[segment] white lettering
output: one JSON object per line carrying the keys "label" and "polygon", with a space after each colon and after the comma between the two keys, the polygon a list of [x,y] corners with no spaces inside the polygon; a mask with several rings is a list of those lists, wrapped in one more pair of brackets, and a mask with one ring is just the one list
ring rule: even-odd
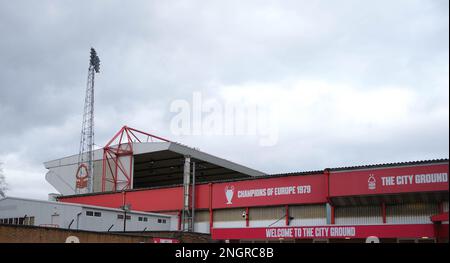
{"label": "white lettering", "polygon": [[418,184],[437,183],[448,182],[448,174],[446,173],[434,173],[432,174],[421,174],[415,175],[415,183]]}
{"label": "white lettering", "polygon": [[382,185],[384,186],[388,186],[395,185],[394,177],[392,176],[388,176],[390,177],[381,177],[382,181]]}
{"label": "white lettering", "polygon": [[294,236],[294,229],[292,228],[280,228],[276,229],[266,229],[266,237],[269,238],[293,238]]}
{"label": "white lettering", "polygon": [[286,195],[295,194],[295,187],[291,186],[287,187],[281,187],[275,188],[275,195]]}
{"label": "white lettering", "polygon": [[355,227],[331,227],[330,230],[330,237],[351,237],[355,236],[356,232]]}
{"label": "white lettering", "polygon": [[262,189],[258,189],[244,190],[238,191],[238,198],[254,197],[265,196],[266,196],[266,189],[264,188]]}

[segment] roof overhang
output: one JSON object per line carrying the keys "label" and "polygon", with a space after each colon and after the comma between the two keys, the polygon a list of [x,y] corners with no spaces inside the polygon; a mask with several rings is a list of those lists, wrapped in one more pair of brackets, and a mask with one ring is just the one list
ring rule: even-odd
{"label": "roof overhang", "polygon": [[196,180],[197,183],[236,179],[243,179],[266,175],[264,173],[213,155],[205,153],[197,149],[191,148],[177,143],[169,142],[159,142],[157,143],[133,143],[134,153],[134,165],[133,188],[143,188],[155,186],[164,186],[181,184],[182,180],[185,158],[190,157],[191,164],[195,162]]}
{"label": "roof overhang", "polygon": [[436,203],[444,201],[448,201],[448,191],[437,191],[435,192],[414,192],[408,193],[388,194],[370,195],[348,196],[330,197],[331,204],[338,206],[350,206],[355,205],[355,206],[378,205],[383,203],[388,204],[399,204],[403,203],[424,202],[429,202]]}
{"label": "roof overhang", "polygon": [[[215,181],[243,179],[267,175],[264,173],[236,163],[175,142],[133,142],[133,188],[142,188],[174,185],[182,183],[183,170],[185,157],[190,157],[191,161],[196,163],[196,182],[201,183]],[[58,171],[58,175],[53,177],[57,177],[58,181],[66,181],[58,184],[60,188],[68,184],[72,185],[74,173],[68,172],[64,169],[55,169],[78,164],[78,155],[70,156],[46,162],[44,164],[46,168],[52,171]],[[103,149],[95,149],[93,161],[101,161],[103,158]],[[51,178],[45,178],[59,191],[61,191]],[[98,171],[93,174],[102,174]]]}

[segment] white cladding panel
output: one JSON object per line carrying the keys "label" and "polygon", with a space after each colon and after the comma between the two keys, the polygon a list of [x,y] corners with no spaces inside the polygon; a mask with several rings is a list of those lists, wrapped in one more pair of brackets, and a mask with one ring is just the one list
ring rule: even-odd
{"label": "white cladding panel", "polygon": [[382,211],[381,206],[347,206],[343,207],[335,207],[335,224],[339,224],[343,225],[347,224],[356,225],[365,224],[369,225],[374,224],[383,224],[382,215]]}
{"label": "white cladding panel", "polygon": [[94,161],[93,170],[94,168],[93,177],[93,192],[101,192],[102,190],[102,165],[103,165],[102,161]]}
{"label": "white cladding panel", "polygon": [[209,222],[198,222],[200,223],[195,223],[194,230],[194,232],[200,233],[204,233],[209,234],[210,232]]}
{"label": "white cladding panel", "polygon": [[444,212],[448,212],[449,210],[449,201],[444,201],[443,204],[443,210]]}
{"label": "white cladding panel", "polygon": [[[75,194],[75,184],[76,180],[75,178],[76,172],[78,168],[78,155],[74,155],[67,157],[56,160],[50,161],[44,163],[45,167],[49,170],[45,176],[47,182],[48,182],[60,193],[64,195],[68,195]],[[97,177],[99,173],[101,181],[101,161],[103,157],[103,152],[100,148],[94,151],[94,176]],[[94,178],[94,189],[98,187],[98,178]]]}
{"label": "white cladding panel", "polygon": [[175,216],[172,216],[170,222],[171,220],[170,227],[170,231],[178,231],[178,227],[179,219],[177,215],[173,215]]}
{"label": "white cladding panel", "polygon": [[200,211],[195,211],[195,215],[194,232],[203,233],[208,233],[210,232],[209,219],[209,211],[203,210],[198,210]]}
{"label": "white cladding panel", "polygon": [[[133,178],[133,156],[122,156],[123,157],[119,157],[119,162],[124,170],[125,171],[127,172],[131,171],[130,179],[131,178]],[[122,190],[126,185],[127,180],[128,180],[122,170],[123,169],[117,169],[117,190]],[[112,167],[114,167],[114,163],[111,159],[109,163],[112,163]],[[112,183],[107,183],[106,186],[110,185],[112,190]],[[132,188],[132,182],[131,180],[130,189]],[[106,169],[109,170],[109,169],[110,168]],[[131,170],[130,168],[131,165]]]}
{"label": "white cladding panel", "polygon": [[249,226],[252,227],[284,226],[285,226],[285,206],[274,206],[272,207],[257,207],[249,208]]}
{"label": "white cladding panel", "polygon": [[[55,203],[47,203],[33,202],[25,200],[5,198],[5,199],[0,200],[0,219],[23,217],[34,217],[34,226],[53,225],[63,228],[68,228],[68,227],[73,218],[76,220],[77,214],[81,212],[82,208],[80,207],[63,205]],[[75,228],[75,223],[72,223],[71,228]]]}
{"label": "white cladding panel", "polygon": [[432,223],[429,217],[438,213],[438,204],[430,203],[412,203],[408,204],[387,205],[386,210],[386,219],[388,224],[411,224]]}
{"label": "white cladding panel", "polygon": [[[26,215],[28,217],[34,217],[34,225],[39,226],[50,226],[64,228],[77,229],[95,231],[106,231],[112,226],[111,231],[123,231],[123,217],[118,219],[125,214],[119,210],[115,210],[98,207],[93,207],[45,201],[8,198],[0,199],[0,219],[11,218],[22,218]],[[143,231],[146,227],[146,231],[165,230],[170,230],[172,221],[175,216],[151,214],[131,211],[126,214],[130,217],[126,222],[126,231]]]}
{"label": "white cladding panel", "polygon": [[[111,227],[110,231],[123,231],[124,222],[123,218],[118,218],[119,215],[123,217],[124,213],[120,212],[96,209],[87,208],[83,208],[83,215],[80,220],[80,229],[94,231],[107,231]],[[170,230],[171,219],[166,217],[150,216],[142,214],[132,213],[127,213],[127,217],[130,217],[126,221],[126,231],[155,231]],[[100,212],[101,216],[98,217],[94,216],[87,216],[88,211]]]}
{"label": "white cladding panel", "polygon": [[238,228],[245,227],[246,224],[245,219],[242,215],[245,210],[245,208],[238,208],[236,209],[222,209],[213,211],[214,220],[213,225],[214,228]]}
{"label": "white cladding panel", "polygon": [[290,226],[307,226],[322,225],[326,225],[327,222],[326,217],[326,204],[320,204],[318,205],[303,205],[289,206],[289,215],[294,218],[290,222]]}
{"label": "white cladding panel", "polygon": [[75,182],[76,184],[75,174],[77,170],[77,164],[71,164],[71,165],[56,167],[49,169],[45,176],[47,182],[51,184],[58,192],[64,195],[70,195],[75,194]]}
{"label": "white cladding panel", "polygon": [[[66,161],[64,165],[51,167],[48,168],[49,170],[46,175],[46,180],[57,190],[64,195],[70,195],[75,194],[76,173],[79,165],[75,159],[76,163],[69,163]],[[103,161],[101,160],[94,161],[93,184],[93,192],[102,192],[102,173]],[[131,164],[131,173],[133,173],[133,165],[132,156],[130,161],[130,156],[119,157],[122,168],[123,168],[128,172]],[[119,182],[117,188],[122,189],[125,185],[126,178],[121,169],[117,169],[117,173]],[[112,159],[108,159],[107,164],[109,163],[108,169],[106,169],[106,178],[112,180],[112,174],[109,168],[115,169],[115,163]],[[105,191],[112,191],[112,183],[107,183]]]}

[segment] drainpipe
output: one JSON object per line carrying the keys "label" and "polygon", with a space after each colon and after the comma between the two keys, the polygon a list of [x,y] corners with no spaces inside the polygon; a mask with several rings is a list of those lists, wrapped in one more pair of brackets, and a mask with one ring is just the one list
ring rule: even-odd
{"label": "drainpipe", "polygon": [[70,230],[72,223],[73,225],[74,219],[72,219],[68,226],[68,230],[69,228]]}
{"label": "drainpipe", "polygon": [[[331,200],[330,195],[330,172],[328,168],[327,167],[324,171],[325,181],[326,194],[327,208],[327,223],[331,224],[335,224],[335,208]],[[329,210],[328,209],[329,206]]]}
{"label": "drainpipe", "polygon": [[212,183],[209,183],[209,222],[210,234],[212,234],[213,222],[213,217],[212,200]]}
{"label": "drainpipe", "polygon": [[191,160],[190,156],[185,156],[184,159],[183,181],[183,200],[182,221],[182,230],[185,231],[189,231],[193,228],[190,227],[190,220],[192,223],[192,215],[190,209],[190,184]]}
{"label": "drainpipe", "polygon": [[179,212],[178,210],[178,231],[182,230],[181,229],[182,215],[181,209]]}
{"label": "drainpipe", "polygon": [[76,223],[77,231],[79,228],[79,218],[82,213],[83,212],[79,212],[77,215]]}
{"label": "drainpipe", "polygon": [[286,203],[285,208],[285,226],[289,226],[289,207]]}

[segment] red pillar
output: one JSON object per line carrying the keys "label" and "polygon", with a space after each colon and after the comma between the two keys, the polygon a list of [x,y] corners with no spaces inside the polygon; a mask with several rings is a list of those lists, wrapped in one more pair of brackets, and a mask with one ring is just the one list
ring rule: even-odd
{"label": "red pillar", "polygon": [[[439,243],[441,243],[441,222],[435,222],[433,223],[434,233],[434,237],[436,238],[436,242]],[[439,202],[438,206],[438,210],[439,214],[440,214],[444,213],[444,209],[443,202]]]}
{"label": "red pillar", "polygon": [[289,206],[287,205],[285,205],[285,225],[288,226],[289,224]]}
{"label": "red pillar", "polygon": [[439,202],[438,207],[439,214],[445,213],[444,212],[444,206],[443,202]]}
{"label": "red pillar", "polygon": [[332,205],[330,205],[331,209],[331,213],[330,218],[331,216],[330,220],[331,222],[329,223],[334,224],[335,224],[335,207]]}
{"label": "red pillar", "polygon": [[246,215],[245,213],[246,217],[245,215],[246,224],[246,227],[249,227],[249,209],[247,206],[245,211]]}
{"label": "red pillar", "polygon": [[209,220],[210,234],[212,233],[213,223],[213,217],[212,200],[212,183],[209,183]]}
{"label": "red pillar", "polygon": [[382,216],[383,224],[386,224],[386,206],[384,202],[382,202],[381,206],[382,212]]}
{"label": "red pillar", "polygon": [[330,173],[329,169],[325,169],[324,172],[325,180],[326,194],[326,198],[327,202],[330,206],[330,224],[335,224],[335,208],[331,200],[330,195]]}
{"label": "red pillar", "polygon": [[182,211],[178,211],[178,231],[182,230],[181,229],[181,225],[182,217],[181,219],[182,215]]}

